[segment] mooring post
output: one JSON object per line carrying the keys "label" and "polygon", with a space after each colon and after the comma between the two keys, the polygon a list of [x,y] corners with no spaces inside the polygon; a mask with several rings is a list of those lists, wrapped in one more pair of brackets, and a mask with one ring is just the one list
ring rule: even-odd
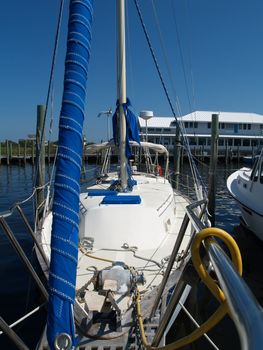
{"label": "mooring post", "polygon": [[11,163],[12,163],[13,151],[13,145],[12,141],[10,141],[9,146],[9,151],[10,153],[9,158]]}
{"label": "mooring post", "polygon": [[20,150],[20,141],[18,141],[18,154],[19,166],[21,162],[20,155],[21,157]]}
{"label": "mooring post", "polygon": [[228,162],[228,156],[229,158],[228,151],[228,140],[226,140],[226,144],[225,155],[225,163],[227,166]]}
{"label": "mooring post", "polygon": [[2,144],[0,140],[0,142],[0,164],[1,166],[2,154],[2,150],[1,148]]}
{"label": "mooring post", "polygon": [[216,186],[216,170],[218,154],[218,143],[219,115],[217,114],[212,114],[211,137],[211,152],[209,169],[208,190],[208,214],[210,222],[211,222],[211,226],[215,226],[215,208]]}
{"label": "mooring post", "polygon": [[34,160],[35,156],[35,147],[34,138],[31,143],[32,144],[31,147],[31,151],[32,161],[32,165],[34,165],[34,162],[35,158]]}
{"label": "mooring post", "polygon": [[44,198],[44,194],[45,174],[45,144],[44,129],[45,105],[37,105],[37,115],[36,138],[36,156],[37,164],[36,183],[37,189],[36,194],[36,198],[37,220],[39,221],[42,215],[43,209]]}
{"label": "mooring post", "polygon": [[10,164],[9,149],[9,142],[10,141],[6,140],[6,162],[8,166]]}
{"label": "mooring post", "polygon": [[24,164],[26,164],[27,150],[27,141],[25,138],[24,143]]}
{"label": "mooring post", "polygon": [[181,143],[180,130],[177,123],[176,130],[175,140],[174,153],[174,169],[175,183],[175,187],[177,190],[179,185],[180,167],[181,149]]}

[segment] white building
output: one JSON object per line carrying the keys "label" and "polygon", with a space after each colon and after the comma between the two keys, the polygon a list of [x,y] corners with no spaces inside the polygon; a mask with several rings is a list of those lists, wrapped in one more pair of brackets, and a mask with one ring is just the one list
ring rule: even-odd
{"label": "white building", "polygon": [[[232,150],[233,152],[242,151],[243,154],[248,153],[255,152],[263,146],[263,115],[252,113],[217,112],[205,111],[197,111],[178,118],[184,122],[185,133],[188,138],[191,148],[201,148],[205,151],[209,151],[211,142],[211,122],[212,114],[219,114],[219,153],[227,148]],[[174,117],[153,117],[147,121],[147,129],[146,126],[146,121],[139,117],[140,130],[142,137],[146,138],[146,128],[148,141],[163,144],[172,150],[175,140],[176,123]]]}

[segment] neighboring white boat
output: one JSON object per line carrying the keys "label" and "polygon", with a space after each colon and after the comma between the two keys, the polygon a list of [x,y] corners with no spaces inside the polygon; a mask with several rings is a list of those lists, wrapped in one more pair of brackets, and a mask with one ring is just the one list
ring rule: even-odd
{"label": "neighboring white boat", "polygon": [[259,239],[263,240],[263,233],[262,229],[263,225],[263,204],[262,200],[263,194],[263,156],[261,151],[260,157],[256,157],[253,168],[244,167],[230,175],[227,180],[227,187],[230,193],[237,202],[241,210],[243,220],[245,224]]}

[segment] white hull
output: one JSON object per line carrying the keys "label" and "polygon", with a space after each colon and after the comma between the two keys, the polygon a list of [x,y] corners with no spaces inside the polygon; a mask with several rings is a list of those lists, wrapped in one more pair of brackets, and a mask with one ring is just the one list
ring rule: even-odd
{"label": "white hull", "polygon": [[242,217],[245,223],[249,230],[250,230],[254,233],[255,233],[258,238],[263,241],[263,217],[255,212],[246,207],[240,203],[239,202],[239,206],[242,214]]}
{"label": "white hull", "polygon": [[262,203],[263,189],[263,185],[258,178],[254,181],[251,180],[251,169],[247,168],[243,168],[230,175],[227,181],[227,187],[230,193],[237,202],[241,212],[243,220],[249,230],[253,232],[259,239],[263,241],[263,207]]}

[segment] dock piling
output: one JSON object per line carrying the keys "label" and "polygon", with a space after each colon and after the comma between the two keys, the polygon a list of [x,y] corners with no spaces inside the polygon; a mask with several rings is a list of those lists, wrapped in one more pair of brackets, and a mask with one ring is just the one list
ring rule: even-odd
{"label": "dock piling", "polygon": [[211,226],[215,226],[215,207],[216,185],[216,170],[218,154],[218,149],[219,127],[219,115],[217,114],[212,114],[211,133],[211,152],[209,168],[208,191],[208,213],[209,219],[211,222]]}
{"label": "dock piling", "polygon": [[6,162],[8,166],[10,164],[10,160],[9,147],[9,142],[10,141],[6,140]]}
{"label": "dock piling", "polygon": [[24,166],[26,164],[27,150],[27,140],[24,140]]}
{"label": "dock piling", "polygon": [[35,161],[34,157],[35,159],[35,144],[33,139],[31,142],[33,144],[31,146],[32,150],[31,148],[32,156],[32,165],[34,165]]}
{"label": "dock piling", "polygon": [[[37,115],[36,138],[36,155],[37,167],[36,184],[37,188],[36,197],[37,218],[39,221],[42,215],[43,207],[41,210],[40,206],[44,203],[44,189],[43,187],[45,183],[45,146],[44,127],[45,105],[37,105]],[[32,163],[33,161],[33,147],[32,148]]]}

